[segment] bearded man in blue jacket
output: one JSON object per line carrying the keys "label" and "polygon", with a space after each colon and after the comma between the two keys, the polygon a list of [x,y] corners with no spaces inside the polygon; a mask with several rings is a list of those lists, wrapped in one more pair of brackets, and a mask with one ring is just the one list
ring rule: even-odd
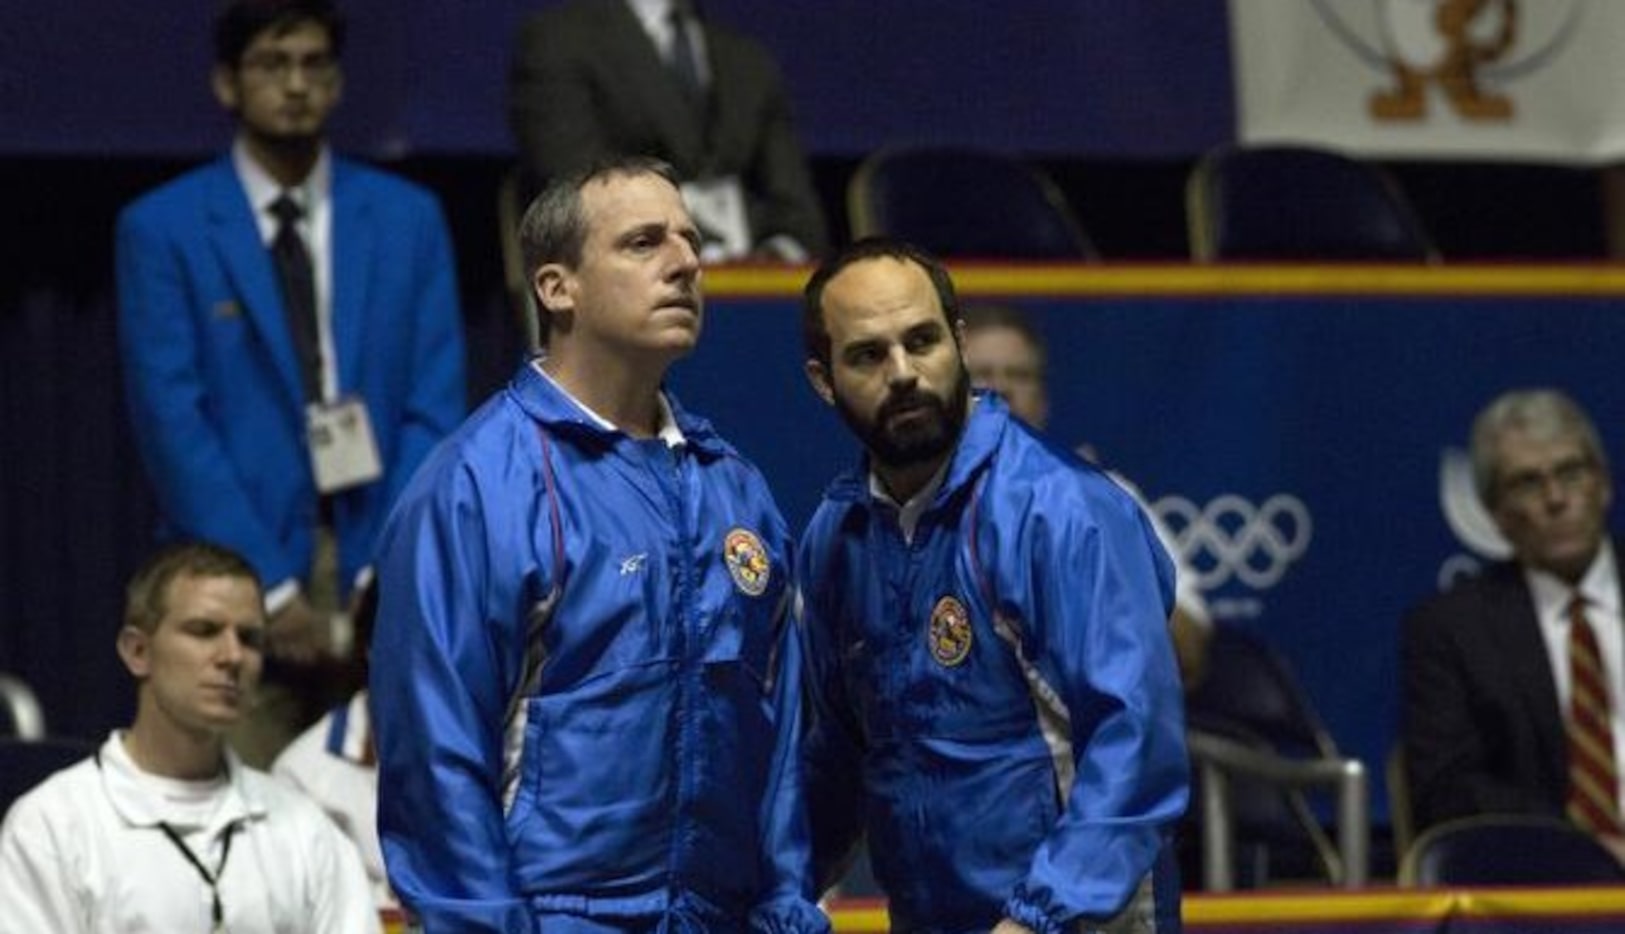
{"label": "bearded man in blue jacket", "polygon": [[546,349],[430,455],[386,527],[380,562],[381,601],[371,659],[380,774],[379,826],[391,885],[428,931],[665,932],[828,931],[828,919],[800,893],[791,858],[806,851],[791,799],[800,668],[797,644],[787,634],[790,538],[759,471],[662,387],[667,368],[694,348],[701,327],[700,238],[668,166],[647,158],[608,163],[554,182],[528,209],[519,230]]}
{"label": "bearded man in blue jacket", "polygon": [[858,242],[820,266],[806,286],[803,324],[809,380],[864,445],[867,458],[831,486],[802,539],[797,566],[812,715],[807,726],[804,769],[813,850],[811,892],[834,880],[863,832],[895,931],[1168,931],[1178,929],[1178,889],[1169,836],[1189,797],[1180,685],[1167,629],[1174,584],[1171,566],[1138,505],[1108,476],[1014,419],[996,394],[970,394],[950,276],[934,259],[906,244],[873,238]]}

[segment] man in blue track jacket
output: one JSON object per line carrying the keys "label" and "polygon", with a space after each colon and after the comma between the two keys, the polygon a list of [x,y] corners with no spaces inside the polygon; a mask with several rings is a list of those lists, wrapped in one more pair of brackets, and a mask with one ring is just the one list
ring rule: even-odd
{"label": "man in blue track jacket", "polygon": [[526,212],[520,235],[547,349],[429,456],[386,528],[381,559],[381,603],[371,661],[380,771],[380,830],[391,884],[428,931],[828,931],[828,922],[780,860],[805,851],[792,801],[800,649],[788,634],[789,532],[759,472],[661,387],[668,367],[695,347],[701,320],[699,237],[667,165],[635,158],[603,165],[553,183]]}
{"label": "man in blue track jacket", "polygon": [[828,884],[866,831],[875,876],[888,897],[893,931],[1168,931],[1178,928],[1178,892],[1168,837],[1189,796],[1180,686],[1166,626],[1173,590],[1172,570],[1141,511],[1109,477],[1015,421],[997,395],[972,395],[961,356],[954,295],[947,273],[936,261],[904,243],[866,239],[823,264],[807,285],[803,324],[811,385],[865,445],[865,463],[835,481],[803,538],[797,568],[813,715],[807,726],[805,778],[816,884]]}

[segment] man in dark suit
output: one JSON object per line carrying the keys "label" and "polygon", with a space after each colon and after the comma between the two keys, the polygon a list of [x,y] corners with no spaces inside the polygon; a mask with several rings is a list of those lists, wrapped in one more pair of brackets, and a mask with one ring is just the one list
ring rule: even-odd
{"label": "man in dark suit", "polygon": [[340,98],[344,24],[328,0],[237,0],[216,22],[213,91],[239,127],[231,152],[139,198],[119,217],[117,254],[121,352],[134,433],[163,514],[163,534],[220,543],[246,556],[268,585],[270,687],[236,744],[246,760],[262,768],[328,700],[276,691],[343,645],[343,603],[366,569],[386,510],[428,450],[464,413],[463,341],[449,237],[435,197],[412,184],[332,154],[325,141],[326,122]]}
{"label": "man in dark suit", "polygon": [[582,168],[607,155],[651,155],[671,163],[685,181],[682,192],[707,241],[702,259],[723,260],[754,256],[799,261],[823,251],[827,233],[776,63],[758,42],[695,15],[690,0],[570,0],[539,12],[526,22],[518,38],[511,70],[510,116],[531,188]]}
{"label": "man in dark suit", "polygon": [[[1417,830],[1448,819],[1490,813],[1564,815],[1618,849],[1620,793],[1617,768],[1622,667],[1620,567],[1605,526],[1613,492],[1608,462],[1593,423],[1572,399],[1556,390],[1524,390],[1502,394],[1480,413],[1473,426],[1471,453],[1478,493],[1513,550],[1513,558],[1423,604],[1405,619],[1402,636],[1403,740],[1413,814]],[[1578,740],[1570,722],[1589,718],[1604,731],[1602,741]],[[1582,713],[1583,698],[1603,705]]]}

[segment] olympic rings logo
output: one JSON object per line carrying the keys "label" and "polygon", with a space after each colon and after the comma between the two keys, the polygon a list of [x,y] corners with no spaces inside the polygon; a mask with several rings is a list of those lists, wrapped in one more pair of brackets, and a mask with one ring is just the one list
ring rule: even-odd
{"label": "olympic rings logo", "polygon": [[1289,494],[1275,494],[1258,507],[1242,496],[1224,493],[1202,507],[1181,496],[1159,498],[1152,507],[1168,528],[1180,552],[1196,576],[1199,588],[1205,592],[1224,585],[1233,577],[1255,590],[1269,589],[1279,582],[1290,566],[1307,552],[1313,533],[1310,511],[1300,499]]}

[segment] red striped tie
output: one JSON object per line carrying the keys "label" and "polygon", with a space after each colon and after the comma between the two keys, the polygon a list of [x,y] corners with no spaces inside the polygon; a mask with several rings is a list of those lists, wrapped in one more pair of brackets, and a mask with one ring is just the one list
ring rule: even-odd
{"label": "red striped tie", "polygon": [[1570,819],[1581,828],[1600,836],[1625,836],[1618,800],[1618,772],[1615,758],[1608,687],[1595,634],[1584,613],[1584,598],[1576,597],[1570,605],[1570,630],[1568,644],[1572,688],[1567,732],[1569,787],[1566,809]]}

